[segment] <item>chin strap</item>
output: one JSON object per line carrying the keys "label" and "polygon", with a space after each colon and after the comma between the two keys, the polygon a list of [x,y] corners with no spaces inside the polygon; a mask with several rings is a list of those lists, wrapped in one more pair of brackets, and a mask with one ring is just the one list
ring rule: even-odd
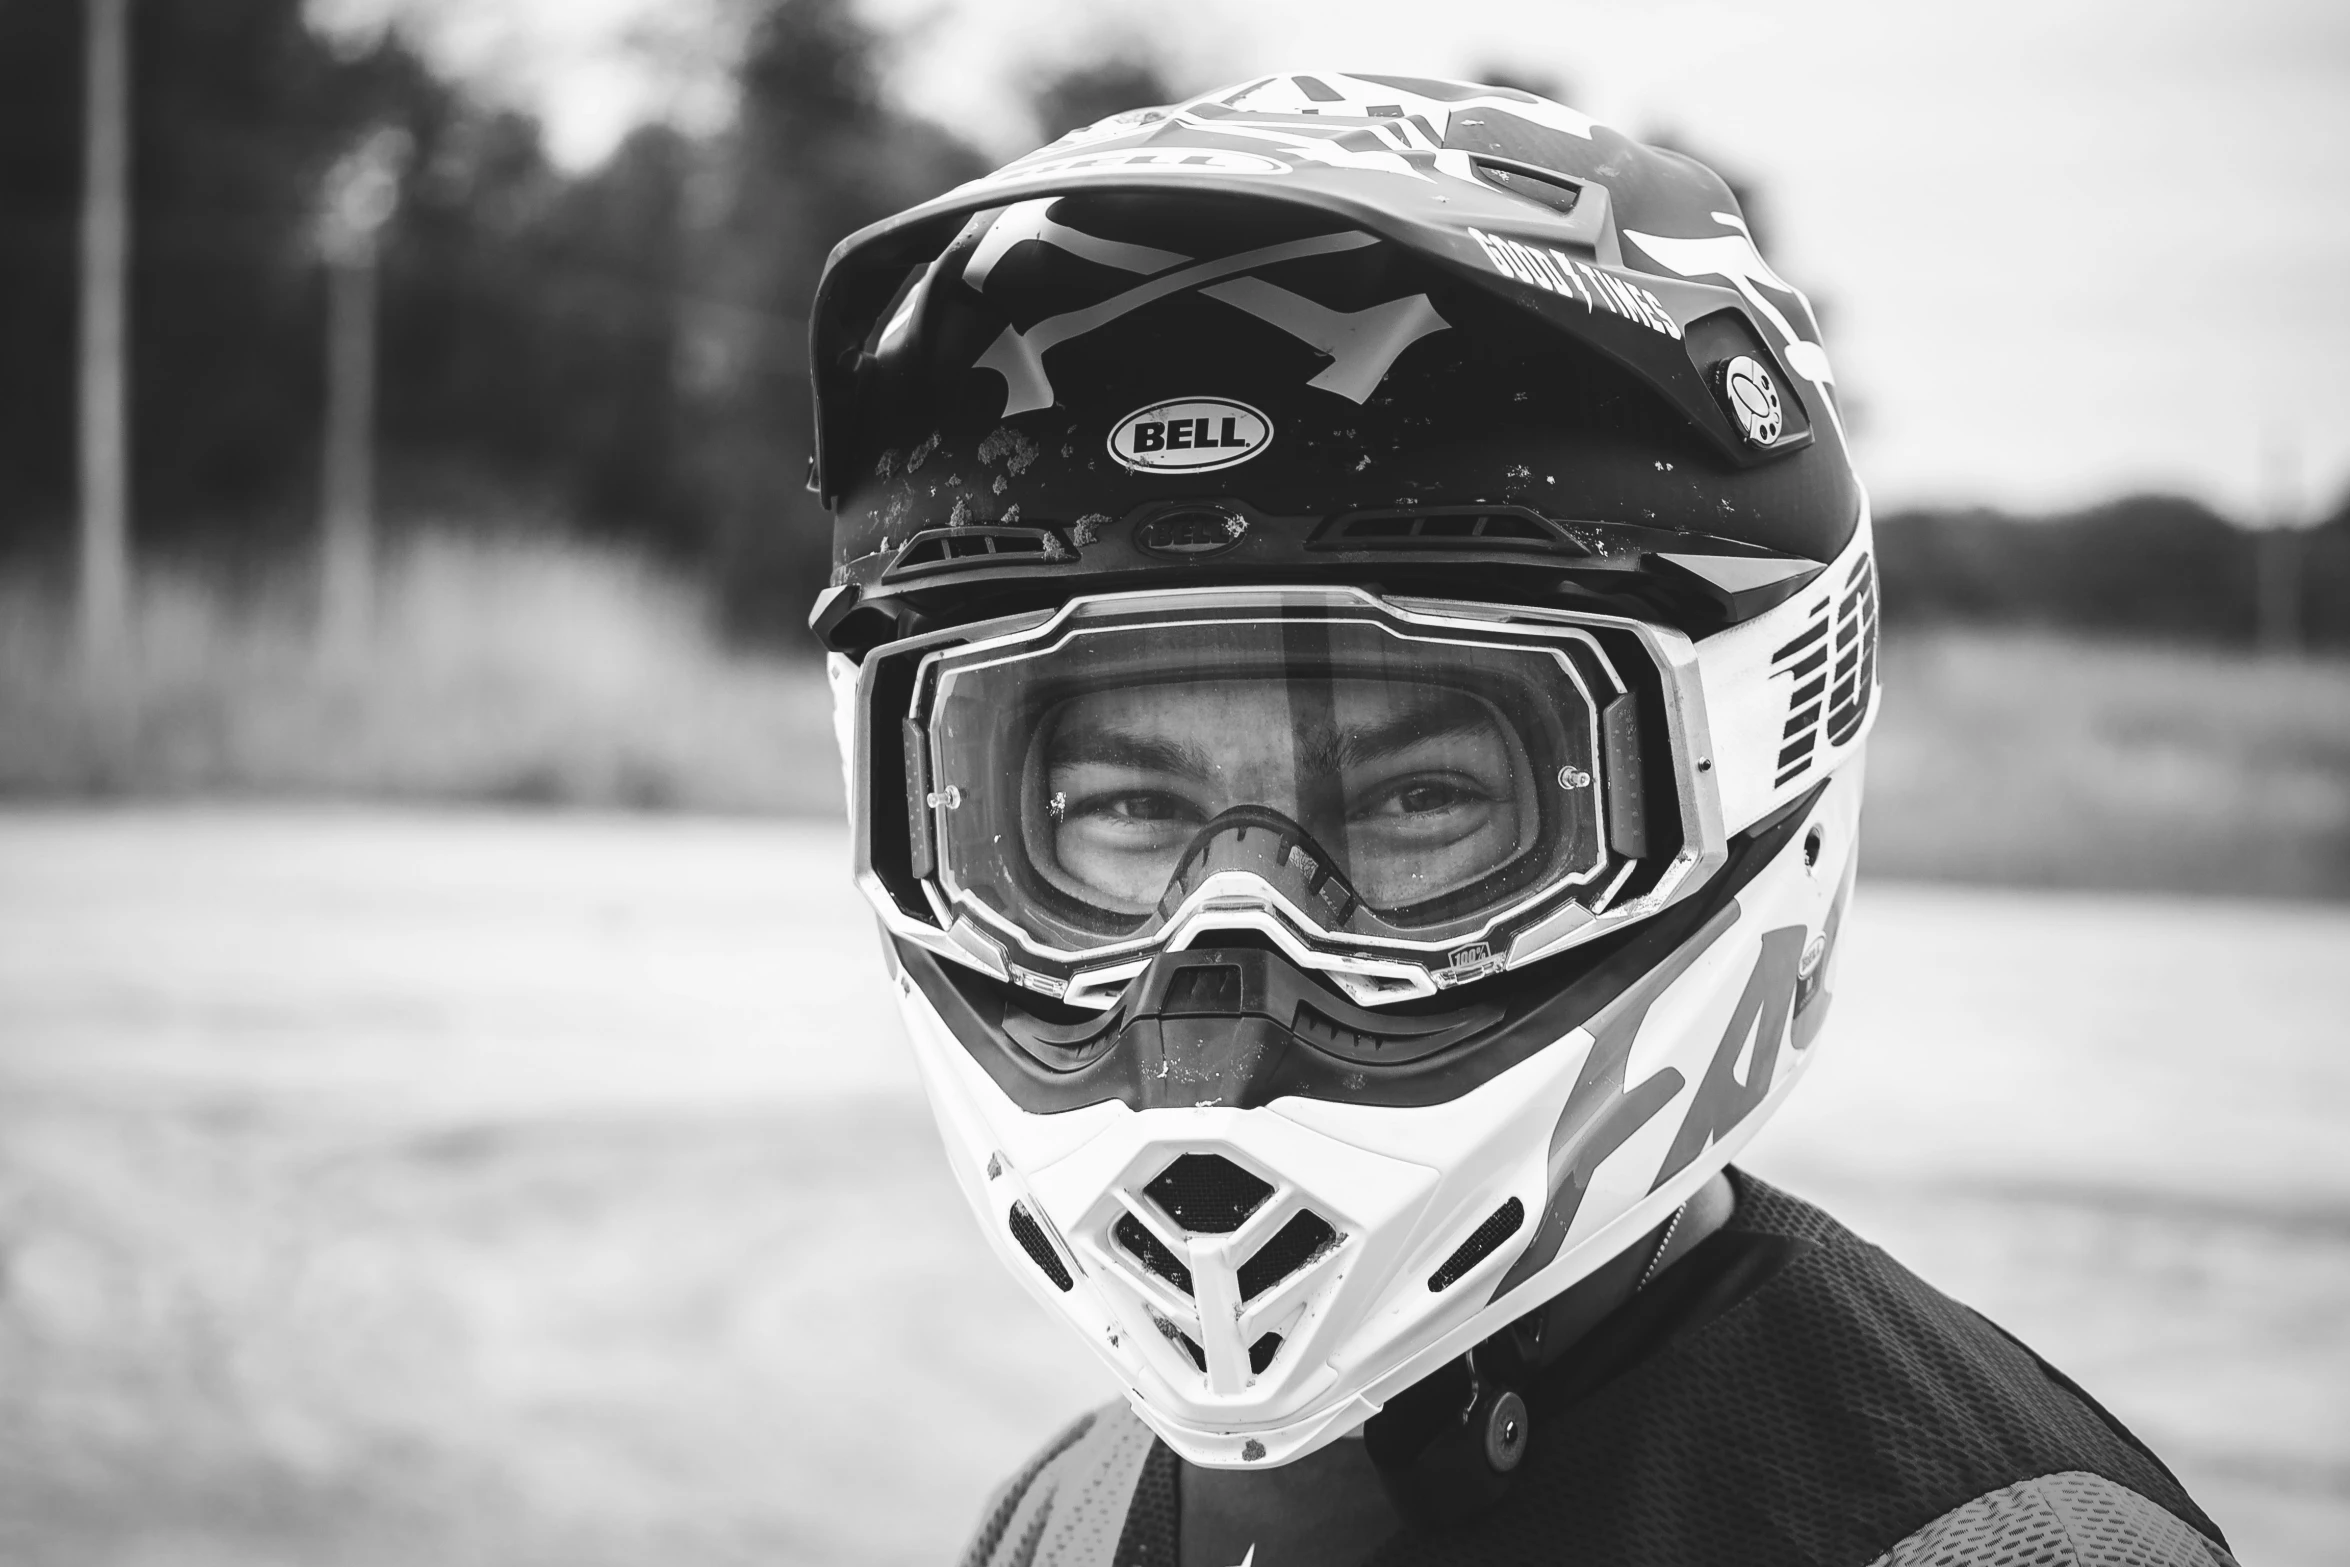
{"label": "chin strap", "polygon": [[1363,1428],[1365,1446],[1400,1514],[1417,1525],[1457,1522],[1490,1507],[1505,1492],[1525,1454],[1532,1416],[1523,1390],[1579,1340],[1727,1221],[1736,1205],[1728,1177],[1719,1172],[1647,1237],[1461,1357],[1398,1395]]}

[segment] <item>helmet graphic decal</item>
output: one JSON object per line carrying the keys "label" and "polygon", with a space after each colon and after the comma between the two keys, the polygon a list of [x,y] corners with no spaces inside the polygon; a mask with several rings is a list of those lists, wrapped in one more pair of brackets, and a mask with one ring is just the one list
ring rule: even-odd
{"label": "helmet graphic decal", "polygon": [[1800,962],[1790,1028],[1790,1042],[1798,1052],[1808,1049],[1823,1026],[1832,994],[1829,984],[1840,931],[1852,891],[1853,879],[1849,869],[1840,882],[1820,935],[1806,948]]}
{"label": "helmet graphic decal", "polygon": [[[966,267],[965,280],[980,289],[1012,245],[1031,239],[1122,270],[1153,273],[1148,280],[1100,302],[1048,317],[1023,331],[1009,323],[973,364],[1005,379],[1004,417],[1052,406],[1056,396],[1043,359],[1047,352],[1172,294],[1194,289],[1290,334],[1333,361],[1307,383],[1360,404],[1371,395],[1399,355],[1416,340],[1448,327],[1425,294],[1414,294],[1352,312],[1335,310],[1247,273],[1283,262],[1361,249],[1378,242],[1366,233],[1343,231],[1318,235],[1199,262],[1172,252],[1098,239],[1050,219],[1047,200],[1008,207],[982,239]],[[1009,223],[1007,238],[996,236]]]}
{"label": "helmet graphic decal", "polygon": [[1414,294],[1352,312],[1334,310],[1256,277],[1243,277],[1202,290],[1205,295],[1231,305],[1294,336],[1312,348],[1331,357],[1333,363],[1306,383],[1360,404],[1372,394],[1402,351],[1420,338],[1448,327],[1424,294]]}
{"label": "helmet graphic decal", "polygon": [[1288,173],[1288,166],[1276,159],[1252,153],[1210,149],[1137,147],[1110,149],[1018,165],[962,187],[1010,183],[1078,174],[1119,172],[1183,176],[1243,174],[1252,175],[1278,175]]}
{"label": "helmet graphic decal", "polygon": [[1875,683],[1878,630],[1877,591],[1871,556],[1863,554],[1852,566],[1839,597],[1819,601],[1807,626],[1772,654],[1772,678],[1790,682],[1775,787],[1786,787],[1815,765],[1823,736],[1831,748],[1849,744],[1860,731]]}
{"label": "helmet graphic decal", "polygon": [[1194,259],[1186,254],[1098,237],[1052,220],[1050,213],[1058,198],[1049,197],[1021,202],[1005,210],[987,230],[965,264],[962,278],[972,289],[984,291],[989,274],[1013,246],[1027,239],[1044,242],[1085,260],[1140,274],[1154,274]]}
{"label": "helmet graphic decal", "polygon": [[1669,270],[1687,278],[1720,277],[1736,288],[1758,315],[1780,333],[1787,366],[1822,390],[1821,400],[1842,434],[1841,418],[1833,399],[1824,394],[1835,381],[1824,347],[1803,337],[1787,316],[1763,291],[1765,287],[1800,300],[1801,295],[1763,260],[1743,219],[1734,214],[1716,211],[1709,216],[1734,232],[1699,238],[1675,238],[1626,229],[1622,235]]}
{"label": "helmet graphic decal", "polygon": [[[1799,960],[1808,940],[1805,928],[1798,926],[1770,930],[1762,936],[1760,953],[1678,1133],[1656,1176],[1659,1187],[1743,1121],[1767,1097],[1796,994]],[[1735,1075],[1750,1039],[1754,1047],[1744,1080]]]}
{"label": "helmet graphic decal", "polygon": [[[1159,173],[1218,172],[1280,173],[1308,165],[1424,181],[1477,178],[1453,134],[1475,126],[1519,155],[1558,137],[1591,142],[1596,122],[1576,111],[1519,91],[1425,78],[1325,73],[1264,78],[1219,98],[1211,96],[1174,108],[1130,112],[1074,132],[1028,158],[974,182],[982,185],[1053,176],[1088,167],[1116,166]],[[1143,146],[1076,154],[1071,149],[1122,139],[1145,144],[1164,134],[1180,137],[1180,149]],[[1244,146],[1270,151],[1245,162]]]}
{"label": "helmet graphic decal", "polygon": [[1570,256],[1555,247],[1541,247],[1487,234],[1474,226],[1466,230],[1482,249],[1495,271],[1571,299],[1579,298],[1588,311],[1595,313],[1603,309],[1679,341],[1684,331],[1654,294],[1639,285]]}
{"label": "helmet graphic decal", "polygon": [[1668,1106],[1686,1084],[1682,1072],[1668,1065],[1628,1088],[1626,1078],[1631,1052],[1651,1008],[1715,942],[1737,923],[1740,908],[1733,900],[1671,956],[1588,1025],[1594,1042],[1550,1142],[1546,1205],[1533,1238],[1493,1291],[1496,1300],[1552,1262],[1573,1226],[1599,1167]]}

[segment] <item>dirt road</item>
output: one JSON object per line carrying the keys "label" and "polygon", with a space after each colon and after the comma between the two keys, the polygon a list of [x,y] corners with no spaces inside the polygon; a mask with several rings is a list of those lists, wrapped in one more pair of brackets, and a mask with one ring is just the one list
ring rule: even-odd
{"label": "dirt road", "polygon": [[[182,811],[0,815],[0,1560],[43,1564],[908,1563],[947,1559],[988,1486],[1022,1449],[1107,1389],[989,1261],[952,1195],[882,990],[838,827],[607,817]],[[2350,910],[2088,899],[1863,884],[1826,1058],[1747,1163],[1822,1202],[2064,1365],[2171,1458],[2252,1563],[2327,1563],[2350,1536],[2350,1138]]]}

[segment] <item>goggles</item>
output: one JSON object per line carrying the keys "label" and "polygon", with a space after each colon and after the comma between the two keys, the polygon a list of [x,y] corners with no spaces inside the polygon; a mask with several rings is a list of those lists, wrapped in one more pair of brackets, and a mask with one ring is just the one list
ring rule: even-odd
{"label": "goggles", "polygon": [[1365,1004],[1424,995],[1552,952],[1654,910],[1709,874],[1725,853],[1719,807],[1703,763],[1703,707],[1688,639],[1643,622],[1522,607],[1392,599],[1349,587],[1181,589],[1077,599],[1056,611],[981,624],[876,649],[859,675],[865,737],[859,868],[896,933],[1027,988],[1081,1007],[1107,1007],[1157,951],[1255,930]]}

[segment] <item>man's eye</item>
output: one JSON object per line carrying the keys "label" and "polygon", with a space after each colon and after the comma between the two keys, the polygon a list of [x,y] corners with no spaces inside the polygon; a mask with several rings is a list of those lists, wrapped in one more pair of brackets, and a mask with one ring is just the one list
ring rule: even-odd
{"label": "man's eye", "polygon": [[1073,814],[1095,815],[1122,821],[1157,823],[1190,820],[1198,815],[1188,802],[1175,795],[1160,791],[1136,791],[1098,796],[1078,804]]}
{"label": "man's eye", "polygon": [[1452,808],[1468,799],[1462,790],[1446,782],[1427,782],[1410,785],[1398,792],[1395,798],[1397,808],[1408,814],[1426,813]]}
{"label": "man's eye", "polygon": [[1402,781],[1373,794],[1363,814],[1401,816],[1425,815],[1458,809],[1485,799],[1483,792],[1462,781],[1445,777],[1421,777]]}

